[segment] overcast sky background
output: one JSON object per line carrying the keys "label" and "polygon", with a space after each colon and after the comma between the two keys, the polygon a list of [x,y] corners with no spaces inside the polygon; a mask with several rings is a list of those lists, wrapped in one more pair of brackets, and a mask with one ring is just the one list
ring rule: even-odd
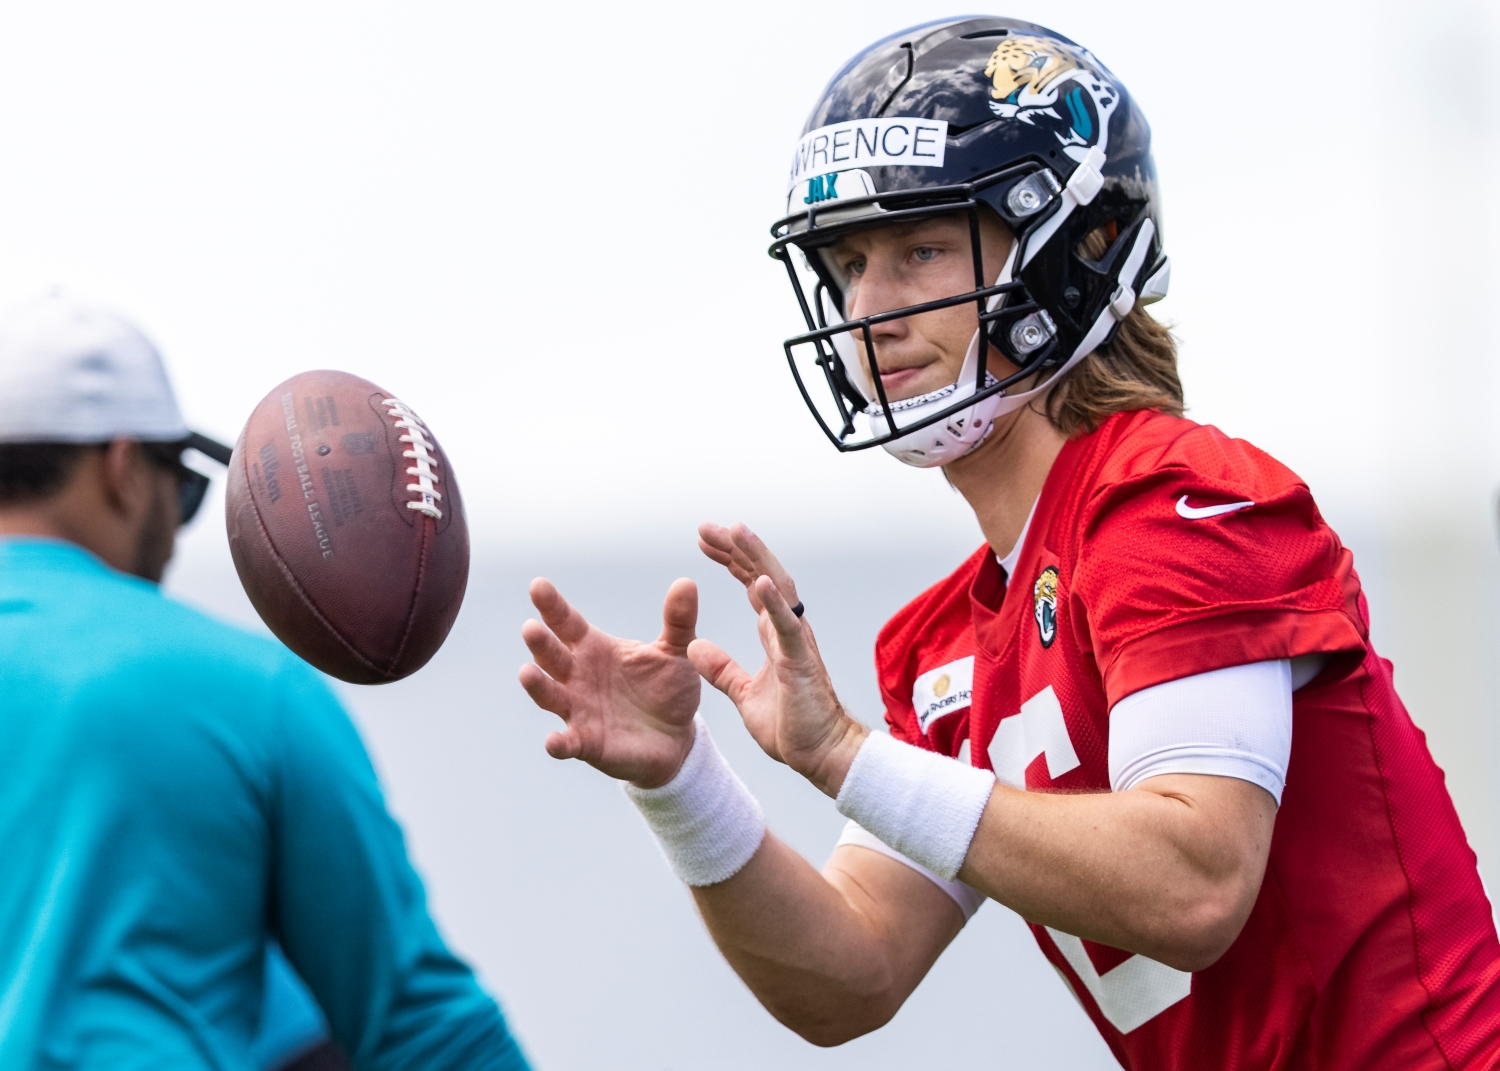
{"label": "overcast sky background", "polygon": [[[0,8],[1,305],[59,282],[112,302],[138,320],[163,347],[192,422],[231,439],[256,401],[287,375],[318,365],[356,370],[412,402],[458,463],[480,543],[511,546],[656,538],[708,515],[737,515],[788,532],[836,539],[855,526],[964,527],[967,513],[935,474],[903,471],[882,456],[840,457],[821,438],[791,387],[778,342],[800,325],[782,270],[763,254],[791,148],[821,86],[843,60],[876,36],[950,11],[929,2],[714,5],[332,4],[57,3]],[[1174,292],[1157,310],[1179,327],[1191,413],[1265,446],[1305,476],[1329,507],[1390,509],[1416,492],[1442,501],[1493,486],[1500,455],[1491,407],[1500,373],[1489,328],[1497,232],[1493,196],[1497,120],[1496,7],[1481,0],[1123,4],[1086,0],[1010,10],[1085,42],[1131,88],[1153,123]]]}
{"label": "overcast sky background", "polygon": [[[116,305],[160,343],[192,426],[232,441],[254,404],[284,378],[309,367],[343,367],[411,402],[445,445],[464,488],[480,569],[454,643],[427,672],[459,675],[468,689],[453,709],[422,710],[422,682],[349,695],[408,827],[446,929],[501,989],[544,1067],[666,1067],[891,1067],[938,1050],[1007,1066],[1093,1066],[1101,1054],[1038,956],[997,982],[979,949],[1026,938],[991,921],[987,947],[973,937],[920,1013],[838,1055],[788,1041],[717,963],[643,836],[601,780],[538,757],[544,723],[513,686],[520,585],[536,571],[570,577],[614,628],[651,629],[656,591],[679,571],[709,577],[692,557],[692,525],[704,518],[748,520],[826,591],[823,634],[842,624],[838,661],[851,694],[873,696],[863,659],[880,620],[980,541],[970,514],[937,474],[906,469],[879,451],[840,457],[801,408],[779,345],[800,324],[782,269],[764,255],[789,153],[821,86],[848,56],[878,36],[953,12],[934,2],[696,4],[54,3],[0,5],[0,306],[61,284]],[[1500,13],[1485,0],[1272,0],[1255,4],[1035,2],[994,12],[1032,19],[1088,45],[1134,93],[1153,125],[1174,291],[1155,311],[1177,327],[1191,415],[1265,447],[1304,476],[1367,575],[1380,643],[1445,766],[1482,858],[1494,854],[1496,487],[1500,482],[1500,354],[1494,336],[1500,119]],[[175,590],[247,622],[215,515],[188,531]],[[811,855],[831,839],[830,808],[756,766],[746,776]],[[645,978],[706,1008],[689,1042],[664,1043]],[[549,947],[544,935],[581,914],[610,949]],[[722,585],[710,613],[750,657],[743,613]],[[588,908],[601,883],[649,913],[646,918]],[[999,1004],[950,1005],[980,977],[1008,988]],[[640,944],[659,931],[674,951],[642,967]],[[614,1017],[594,1032],[572,1018],[589,1003]],[[619,871],[589,870],[579,858],[608,851]]]}

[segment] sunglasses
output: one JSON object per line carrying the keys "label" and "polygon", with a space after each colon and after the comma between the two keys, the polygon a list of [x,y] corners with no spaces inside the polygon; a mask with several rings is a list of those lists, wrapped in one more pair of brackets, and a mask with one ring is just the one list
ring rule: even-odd
{"label": "sunglasses", "polygon": [[156,466],[173,474],[177,479],[179,510],[179,525],[186,525],[200,509],[210,483],[209,477],[185,465],[180,458],[186,444],[150,442],[141,444],[147,458]]}
{"label": "sunglasses", "polygon": [[149,461],[172,474],[177,478],[179,507],[179,525],[186,525],[200,509],[211,481],[210,477],[184,464],[181,456],[185,449],[192,448],[223,464],[229,462],[230,448],[194,432],[185,441],[169,442],[142,442],[142,448]]}

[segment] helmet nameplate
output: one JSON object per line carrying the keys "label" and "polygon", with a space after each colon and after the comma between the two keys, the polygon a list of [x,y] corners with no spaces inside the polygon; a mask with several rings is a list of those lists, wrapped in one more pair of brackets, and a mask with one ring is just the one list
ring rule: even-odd
{"label": "helmet nameplate", "polygon": [[888,166],[919,168],[941,168],[944,164],[949,123],[945,120],[899,116],[850,120],[821,127],[803,134],[794,152],[787,180],[788,192],[810,178],[857,168]]}

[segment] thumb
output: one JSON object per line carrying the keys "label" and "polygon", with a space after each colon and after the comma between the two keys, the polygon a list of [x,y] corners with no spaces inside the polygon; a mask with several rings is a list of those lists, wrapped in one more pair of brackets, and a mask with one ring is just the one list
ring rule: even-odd
{"label": "thumb", "polygon": [[745,687],[751,678],[749,674],[722,649],[710,641],[696,638],[687,648],[687,657],[694,667],[709,684],[723,693],[738,706]]}
{"label": "thumb", "polygon": [[669,587],[663,606],[663,629],[659,642],[678,649],[684,648],[694,641],[698,609],[698,592],[695,582],[686,578],[679,578]]}

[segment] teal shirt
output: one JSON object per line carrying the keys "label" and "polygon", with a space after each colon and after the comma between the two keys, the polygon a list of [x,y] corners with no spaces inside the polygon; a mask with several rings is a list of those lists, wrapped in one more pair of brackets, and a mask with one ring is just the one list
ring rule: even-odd
{"label": "teal shirt", "polygon": [[328,1040],[327,1025],[315,1001],[285,959],[278,944],[273,941],[267,945],[259,1026],[251,1046],[253,1063],[262,1071],[278,1071]]}
{"label": "teal shirt", "polygon": [[467,1068],[521,1071],[527,1067],[495,1003],[444,945],[427,913],[424,893],[355,728],[319,677],[277,644],[234,630],[162,596],[155,585],[115,572],[80,548],[54,540],[0,539],[0,1068],[253,1069],[268,937],[275,937],[327,1016],[329,1030],[359,1068]]}

